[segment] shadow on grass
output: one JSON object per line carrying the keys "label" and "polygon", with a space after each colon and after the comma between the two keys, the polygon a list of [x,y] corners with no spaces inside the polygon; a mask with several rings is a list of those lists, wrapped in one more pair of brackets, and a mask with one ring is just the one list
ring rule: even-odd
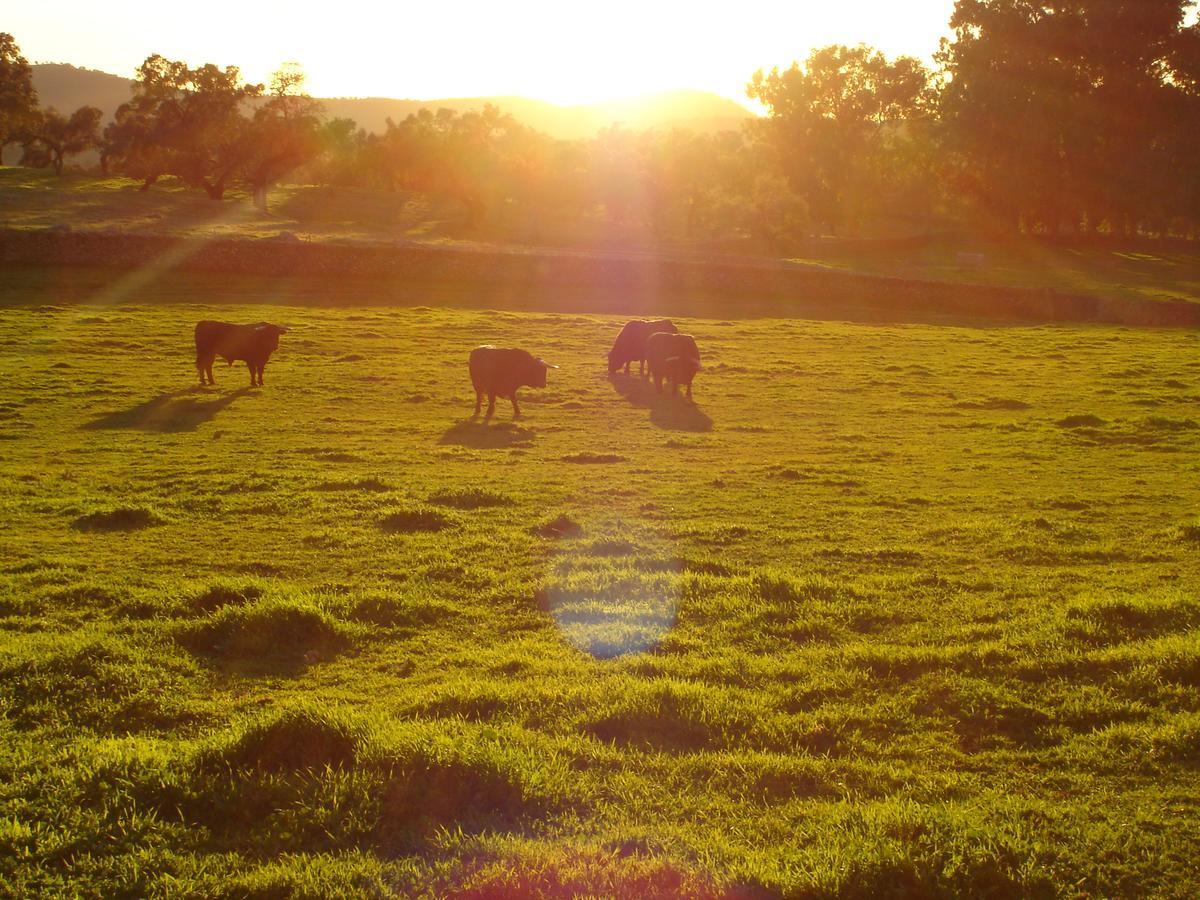
{"label": "shadow on grass", "polygon": [[455,445],[479,449],[500,449],[531,446],[533,442],[534,431],[511,422],[500,422],[492,423],[482,419],[471,418],[462,421],[450,427],[439,440],[440,445]]}
{"label": "shadow on grass", "polygon": [[665,382],[663,392],[658,394],[652,380],[616,373],[608,376],[615,390],[633,406],[650,409],[650,421],[656,426],[666,430],[700,432],[706,432],[712,429],[713,421],[692,401],[681,395],[673,395]]}
{"label": "shadow on grass", "polygon": [[106,414],[82,426],[83,430],[133,430],[153,432],[174,432],[191,431],[213,418],[237,399],[252,392],[252,388],[244,387],[228,394],[213,397],[210,390],[197,386],[184,390],[166,393],[131,408]]}

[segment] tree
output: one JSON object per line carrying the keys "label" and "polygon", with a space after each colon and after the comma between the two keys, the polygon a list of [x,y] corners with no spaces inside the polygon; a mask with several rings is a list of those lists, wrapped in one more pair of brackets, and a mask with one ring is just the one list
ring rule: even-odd
{"label": "tree", "polygon": [[277,71],[272,78],[270,99],[257,109],[249,127],[245,130],[242,151],[241,176],[251,188],[256,206],[263,211],[267,210],[266,189],[280,178],[315,158],[321,150],[321,105],[301,91],[305,76],[296,64],[288,64]]}
{"label": "tree", "polygon": [[766,105],[770,116],[758,125],[757,137],[774,147],[792,190],[806,201],[816,219],[835,234],[845,226],[855,230],[868,204],[879,197],[880,160],[908,138],[906,127],[925,116],[931,101],[931,75],[919,61],[905,56],[890,62],[880,53],[862,44],[852,48],[836,45],[814,50],[802,66],[795,62],[787,71],[755,72],[746,93]]}
{"label": "tree", "polygon": [[102,115],[101,109],[90,106],[82,106],[66,118],[51,107],[39,114],[36,122],[23,143],[24,149],[22,164],[38,167],[53,166],[56,175],[61,175],[65,157],[100,146],[99,125]]}
{"label": "tree", "polygon": [[1178,65],[1179,83],[1171,81],[1172,59],[1183,50],[1182,24],[1189,0],[957,0],[951,23],[954,41],[944,42],[938,58],[948,79],[940,107],[955,186],[988,218],[1010,228],[1049,231],[1091,229],[1103,221],[1112,230],[1129,232],[1162,216],[1169,205],[1174,182],[1164,149],[1179,109],[1172,96],[1187,79],[1187,65]]}
{"label": "tree", "polygon": [[113,147],[123,151],[122,170],[146,180],[146,186],[162,175],[175,175],[191,186],[201,188],[214,200],[221,200],[243,164],[250,144],[246,133],[251,122],[241,113],[242,103],[261,94],[264,86],[243,84],[237,66],[221,69],[211,63],[195,68],[154,54],[139,67],[132,98],[124,114],[124,126],[130,130],[128,135],[113,132]]}
{"label": "tree", "polygon": [[38,100],[32,81],[32,70],[11,34],[0,32],[0,158],[8,144],[21,140],[36,123]]}

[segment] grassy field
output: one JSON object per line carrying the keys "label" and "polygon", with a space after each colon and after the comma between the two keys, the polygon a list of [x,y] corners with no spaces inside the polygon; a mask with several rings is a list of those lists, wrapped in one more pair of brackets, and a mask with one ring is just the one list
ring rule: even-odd
{"label": "grassy field", "polygon": [[[57,178],[44,171],[0,166],[0,228],[43,229],[69,223],[74,230],[258,239],[289,233],[305,240],[345,242],[400,241],[444,247],[526,249],[531,247],[645,252],[694,253],[706,259],[719,250],[754,254],[754,249],[736,242],[666,242],[636,229],[616,231],[599,220],[569,227],[558,225],[544,229],[535,236],[515,223],[494,223],[491,233],[465,230],[461,208],[418,194],[286,185],[271,190],[269,214],[256,210],[245,195],[234,191],[220,204],[170,178],[144,194],[134,180],[77,174]],[[1063,292],[1129,299],[1167,300],[1177,298],[1200,302],[1200,251],[1144,242],[1126,245],[1053,246],[1040,241],[992,241],[957,238],[896,247],[885,243],[825,241],[791,258],[792,263],[823,269],[922,280],[1015,287],[1044,287]],[[964,267],[958,263],[959,251],[983,252],[984,264]]]}
{"label": "grassy field", "polygon": [[[1200,884],[1200,335],[1088,327],[980,328],[679,317],[705,354],[693,404],[656,394],[637,378],[607,378],[602,358],[622,320],[605,316],[419,307],[213,306],[192,282],[171,278],[157,304],[152,286],[69,305],[37,280],[8,283],[0,313],[0,894],[15,896],[790,896],[1197,896]],[[545,390],[523,392],[524,419],[474,422],[465,355],[481,342],[523,346],[559,365]],[[291,324],[259,390],[241,367],[219,370],[215,389],[195,386],[190,328],[203,317]]]}

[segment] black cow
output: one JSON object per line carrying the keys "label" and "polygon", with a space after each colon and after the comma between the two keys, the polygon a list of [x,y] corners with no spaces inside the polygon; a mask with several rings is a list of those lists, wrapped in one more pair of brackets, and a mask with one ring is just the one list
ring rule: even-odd
{"label": "black cow", "polygon": [[625,324],[608,354],[609,373],[614,374],[623,366],[625,375],[630,375],[630,364],[634,361],[639,361],[639,374],[644,376],[646,356],[645,347],[647,339],[654,333],[675,333],[679,330],[670,320],[664,319],[655,321],[630,321]]}
{"label": "black cow", "polygon": [[647,363],[651,379],[655,381],[656,388],[661,394],[663,377],[672,385],[672,394],[677,394],[679,385],[686,385],[688,398],[692,398],[692,380],[701,367],[699,350],[692,335],[674,333],[655,333],[646,342]]}
{"label": "black cow", "polygon": [[230,365],[239,360],[246,362],[250,373],[251,386],[262,385],[265,365],[272,353],[279,345],[279,336],[287,332],[287,328],[264,322],[242,325],[206,320],[198,323],[195,328],[196,364],[201,384],[215,384],[212,368],[215,359],[218,355]]}
{"label": "black cow", "polygon": [[483,394],[488,396],[487,419],[494,415],[496,395],[511,398],[515,418],[521,416],[516,393],[521,386],[541,388],[547,385],[547,368],[558,368],[520,349],[501,348],[485,345],[473,349],[469,356],[469,372],[476,394],[475,416],[479,416]]}

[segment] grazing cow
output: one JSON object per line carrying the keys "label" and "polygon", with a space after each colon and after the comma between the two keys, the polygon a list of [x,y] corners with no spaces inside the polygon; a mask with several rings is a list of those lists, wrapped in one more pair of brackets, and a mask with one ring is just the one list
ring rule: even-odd
{"label": "grazing cow", "polygon": [[198,322],[195,328],[196,364],[201,384],[215,384],[212,369],[215,357],[219,356],[230,365],[239,360],[246,362],[250,373],[251,386],[262,385],[265,365],[272,353],[279,345],[279,336],[287,332],[287,328],[264,322],[246,325],[240,325],[208,320]]}
{"label": "grazing cow", "polygon": [[646,357],[650,376],[654,381],[658,392],[662,393],[662,383],[664,376],[671,385],[673,394],[677,394],[679,385],[686,385],[688,398],[692,398],[692,381],[695,375],[701,368],[700,355],[695,340],[691,335],[675,333],[655,333],[646,341]]}
{"label": "grazing cow", "polygon": [[623,365],[625,374],[630,375],[630,362],[639,361],[639,374],[644,376],[646,357],[645,346],[648,338],[655,333],[677,333],[678,329],[670,320],[664,319],[655,321],[630,321],[625,324],[608,354],[609,374],[615,374]]}
{"label": "grazing cow", "polygon": [[547,369],[558,368],[520,349],[501,348],[485,345],[473,349],[469,356],[469,371],[476,394],[475,416],[479,415],[483,394],[488,395],[487,419],[494,414],[496,395],[508,397],[512,403],[515,418],[521,416],[516,393],[521,386],[541,388],[547,385]]}

